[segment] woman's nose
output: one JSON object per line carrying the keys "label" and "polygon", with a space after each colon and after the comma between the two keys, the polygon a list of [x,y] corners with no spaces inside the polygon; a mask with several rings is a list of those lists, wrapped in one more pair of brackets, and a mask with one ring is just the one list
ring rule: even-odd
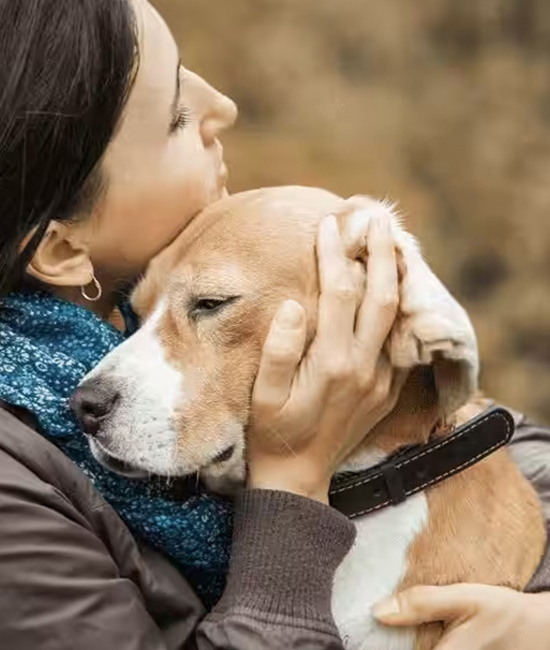
{"label": "woman's nose", "polygon": [[214,95],[212,101],[205,112],[201,124],[201,136],[206,146],[212,145],[222,130],[232,127],[235,122],[238,114],[237,106],[231,99],[212,88]]}
{"label": "woman's nose", "polygon": [[238,112],[236,103],[205,81],[201,76],[190,70],[185,70],[185,77],[184,86],[188,103],[193,109],[200,127],[200,134],[205,146],[212,146],[221,131],[231,127],[236,120]]}

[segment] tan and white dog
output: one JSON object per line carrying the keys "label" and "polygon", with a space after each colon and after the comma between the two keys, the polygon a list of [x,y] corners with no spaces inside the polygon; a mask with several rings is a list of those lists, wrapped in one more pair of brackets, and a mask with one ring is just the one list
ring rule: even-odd
{"label": "tan and white dog", "polygon": [[[375,200],[347,201],[322,190],[295,187],[252,191],[230,197],[206,209],[152,265],[133,296],[133,304],[144,325],[137,333],[106,358],[84,381],[80,394],[100,408],[101,418],[90,442],[97,457],[108,466],[171,476],[198,473],[213,489],[225,489],[229,484],[242,482],[245,475],[244,449],[251,391],[265,337],[276,308],[284,299],[293,298],[306,308],[310,341],[314,334],[318,294],[314,245],[318,221],[328,213],[338,213],[348,235],[346,243],[351,259],[365,259],[365,234],[373,212],[392,208]],[[441,635],[440,625],[405,631],[381,628],[370,615],[372,604],[397,590],[417,584],[441,584],[465,581],[507,585],[522,590],[531,578],[543,554],[545,535],[539,500],[503,450],[465,471],[397,505],[357,519],[357,541],[336,574],[333,595],[333,613],[347,649],[429,650]],[[388,356],[395,367],[413,368],[395,411],[374,429],[343,466],[341,471],[371,467],[404,445],[426,442],[443,420],[448,424],[465,417],[458,411],[475,395],[479,361],[474,333],[467,315],[427,267],[414,240],[392,216],[401,271],[400,312],[387,345]],[[349,260],[357,279],[358,301],[365,286],[364,263]]]}

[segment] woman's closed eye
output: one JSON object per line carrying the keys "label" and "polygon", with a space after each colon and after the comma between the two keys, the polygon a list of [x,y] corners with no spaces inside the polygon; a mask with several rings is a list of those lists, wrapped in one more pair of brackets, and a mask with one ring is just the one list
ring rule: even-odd
{"label": "woman's closed eye", "polygon": [[178,64],[176,72],[176,83],[175,92],[172,104],[172,117],[168,133],[173,134],[179,130],[183,129],[188,124],[191,112],[189,108],[183,105],[182,98],[182,89],[183,81],[182,77],[184,70],[180,60]]}
{"label": "woman's closed eye", "polygon": [[191,112],[189,108],[185,106],[178,108],[173,120],[170,126],[170,134],[172,134],[179,130],[181,130],[185,128],[189,122]]}

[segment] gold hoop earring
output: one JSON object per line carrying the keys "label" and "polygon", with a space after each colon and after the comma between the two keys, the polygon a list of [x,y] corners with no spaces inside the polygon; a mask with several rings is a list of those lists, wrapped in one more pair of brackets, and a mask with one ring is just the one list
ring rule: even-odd
{"label": "gold hoop earring", "polygon": [[102,289],[101,285],[95,276],[95,275],[92,271],[92,278],[91,282],[93,283],[96,290],[96,296],[89,296],[86,292],[86,286],[81,286],[81,293],[83,297],[87,300],[91,302],[96,302],[101,298],[102,294]]}

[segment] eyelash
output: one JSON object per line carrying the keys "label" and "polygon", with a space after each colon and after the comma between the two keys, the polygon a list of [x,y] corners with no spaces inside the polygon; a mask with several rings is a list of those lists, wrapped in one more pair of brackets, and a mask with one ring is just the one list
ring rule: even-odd
{"label": "eyelash", "polygon": [[190,117],[190,110],[186,107],[182,107],[178,112],[178,113],[171,125],[171,133],[175,132],[176,130],[180,130],[184,129],[187,125],[189,121]]}

